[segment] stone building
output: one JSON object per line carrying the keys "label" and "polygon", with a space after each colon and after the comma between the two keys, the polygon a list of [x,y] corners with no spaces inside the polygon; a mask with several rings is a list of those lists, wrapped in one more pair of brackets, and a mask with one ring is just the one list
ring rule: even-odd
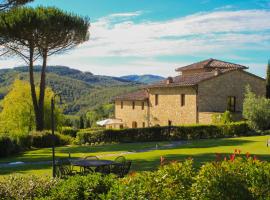
{"label": "stone building", "polygon": [[264,79],[246,71],[247,67],[240,65],[213,59],[206,60],[176,69],[179,75],[175,77],[170,77],[165,80],[147,86],[138,91],[122,95],[115,98],[115,118],[122,121],[121,127],[136,128],[153,126],[158,125],[162,126],[188,124],[208,124],[212,122],[212,115],[216,113],[222,113],[229,109],[236,117],[242,117],[244,95],[246,86],[250,85],[252,91],[259,95],[265,95],[265,81]]}

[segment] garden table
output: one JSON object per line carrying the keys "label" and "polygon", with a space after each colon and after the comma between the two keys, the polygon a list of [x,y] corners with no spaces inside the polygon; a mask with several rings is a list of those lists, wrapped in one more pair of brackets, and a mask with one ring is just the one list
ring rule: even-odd
{"label": "garden table", "polygon": [[87,169],[93,172],[95,171],[90,168],[93,168],[109,166],[114,164],[114,161],[108,160],[76,160],[78,161],[73,161],[72,164],[73,166],[77,166],[83,168],[85,173],[85,169]]}

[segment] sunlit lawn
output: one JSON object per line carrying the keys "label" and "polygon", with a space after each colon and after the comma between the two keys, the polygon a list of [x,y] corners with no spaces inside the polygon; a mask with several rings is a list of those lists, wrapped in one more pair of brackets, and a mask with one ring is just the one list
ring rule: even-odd
{"label": "sunlit lawn", "polygon": [[[247,137],[223,139],[213,139],[207,140],[191,141],[184,145],[168,149],[162,149],[125,155],[126,158],[133,161],[132,170],[136,171],[147,170],[152,170],[157,168],[159,164],[160,156],[163,156],[169,160],[183,160],[189,157],[194,158],[195,166],[198,167],[205,162],[215,160],[215,153],[220,153],[227,155],[231,153],[236,149],[240,149],[243,155],[244,153],[249,152],[256,155],[260,159],[270,161],[270,147],[266,147],[266,142],[269,136],[258,136],[254,137]],[[67,157],[70,152],[72,158],[81,158],[90,155],[102,156],[102,159],[114,159],[118,154],[129,151],[135,151],[147,148],[155,147],[157,143],[140,143],[118,144],[95,146],[81,146],[59,147],[56,148],[56,157]],[[4,168],[0,168],[0,174],[3,175],[14,173],[35,174],[40,175],[51,175],[51,166],[47,164],[45,165],[32,165]],[[0,160],[0,162],[23,161],[27,162],[51,160],[51,149],[47,148],[43,149],[29,151],[19,156]],[[158,143],[159,146],[168,144],[168,142]]]}

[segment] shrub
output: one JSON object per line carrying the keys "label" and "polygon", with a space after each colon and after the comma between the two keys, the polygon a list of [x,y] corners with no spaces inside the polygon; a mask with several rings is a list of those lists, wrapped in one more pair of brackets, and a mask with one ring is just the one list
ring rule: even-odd
{"label": "shrub", "polygon": [[246,93],[243,105],[243,116],[247,119],[250,126],[255,129],[260,130],[266,130],[270,128],[270,99],[266,99],[265,97],[258,97],[253,93],[251,91],[250,87],[247,87],[246,92]]}
{"label": "shrub", "polygon": [[58,134],[60,133],[55,133],[55,136],[52,135],[50,131],[44,131],[42,132],[32,132],[31,134],[32,142],[31,144],[32,146],[37,148],[50,147],[53,145],[53,141],[56,146],[63,145],[71,144],[73,139],[69,136]]}
{"label": "shrub", "polygon": [[76,137],[78,131],[79,130],[72,127],[62,127],[60,132],[62,133],[60,134],[67,135],[72,137]]}
{"label": "shrub", "polygon": [[0,157],[5,157],[11,155],[11,154],[19,152],[19,150],[18,146],[14,140],[13,140],[9,137],[4,136],[0,136]]}
{"label": "shrub", "polygon": [[56,187],[52,189],[50,196],[45,199],[52,200],[74,200],[81,199],[79,200],[88,199],[101,199],[102,194],[107,194],[110,189],[112,186],[117,180],[113,175],[104,176],[98,173],[96,174],[91,174],[87,176],[77,176],[71,177],[68,179],[62,182]]}
{"label": "shrub", "polygon": [[230,111],[225,111],[224,113],[220,114],[213,114],[212,117],[212,122],[215,124],[228,124],[233,122],[232,115]]}
{"label": "shrub", "polygon": [[106,199],[169,199],[181,199],[186,200],[190,199],[190,189],[193,182],[193,176],[196,174],[192,166],[192,160],[188,160],[181,163],[174,162],[168,165],[162,166],[159,170],[152,172],[144,172],[135,174],[131,174],[127,177],[119,181],[119,183],[114,185],[106,197]]}
{"label": "shrub", "polygon": [[203,166],[198,173],[195,179],[196,182],[192,185],[192,195],[194,199],[215,199],[219,200],[230,199],[265,199],[270,198],[270,194],[269,190],[270,184],[270,175],[269,171],[270,167],[269,163],[259,162],[261,161],[255,161],[251,158],[246,160],[242,158],[238,158],[230,161],[225,161],[218,163],[208,163]]}
{"label": "shrub", "polygon": [[110,129],[102,130],[95,130],[97,131],[89,130],[82,130],[77,133],[76,142],[79,144],[93,143],[102,142],[148,142],[153,141],[176,140],[183,140],[209,138],[215,138],[228,137],[241,136],[250,134],[250,130],[248,126],[245,122],[238,122],[236,123],[227,124],[221,125],[194,125],[184,126],[162,127],[158,127],[142,128],[134,129],[108,130]]}
{"label": "shrub", "polygon": [[51,189],[57,185],[58,181],[57,179],[52,180],[52,179],[36,177],[37,176],[25,176],[11,175],[13,176],[6,177],[0,180],[0,199],[7,199],[20,200],[33,199],[43,197],[48,195]]}

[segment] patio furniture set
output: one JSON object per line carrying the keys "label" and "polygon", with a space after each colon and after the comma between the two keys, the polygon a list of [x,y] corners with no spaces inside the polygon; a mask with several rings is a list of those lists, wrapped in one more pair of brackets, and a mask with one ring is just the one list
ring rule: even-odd
{"label": "patio furniture set", "polygon": [[[57,160],[55,168],[56,170],[56,176],[60,178],[67,178],[67,177],[79,174],[82,175],[86,175],[90,173],[101,173],[105,175],[111,173],[115,174],[119,177],[124,177],[129,172],[131,165],[132,162],[130,160],[126,160],[125,157],[121,156],[117,157],[114,161],[110,160],[101,160],[97,158],[99,157],[93,156],[88,156],[84,158],[76,160],[72,160],[68,158],[61,158]],[[80,170],[75,170],[75,168],[79,169]]]}

